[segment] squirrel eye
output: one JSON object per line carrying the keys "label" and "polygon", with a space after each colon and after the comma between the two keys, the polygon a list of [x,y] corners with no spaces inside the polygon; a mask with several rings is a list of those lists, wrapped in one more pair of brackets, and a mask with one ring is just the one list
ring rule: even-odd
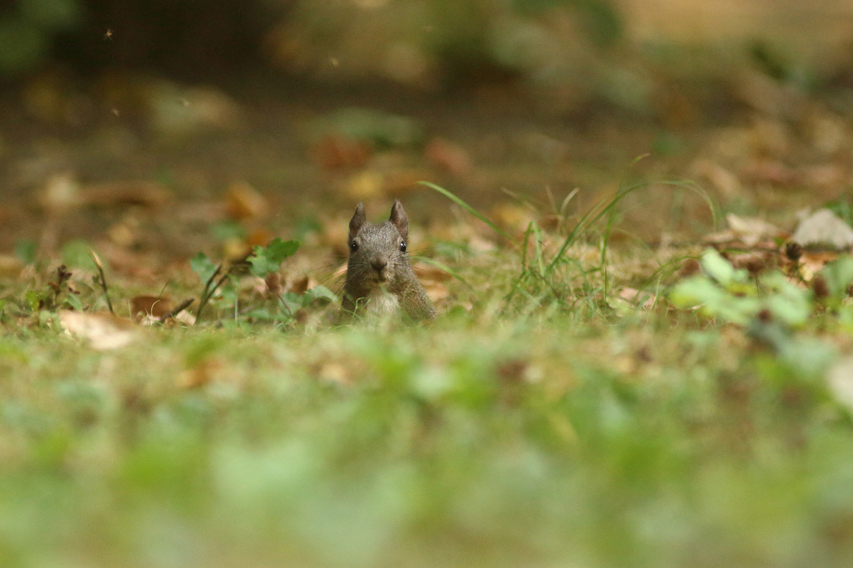
{"label": "squirrel eye", "polygon": [[358,250],[359,246],[357,242],[356,241],[352,241],[350,244],[350,249],[352,252],[356,252]]}
{"label": "squirrel eye", "polygon": [[400,251],[404,253],[407,251],[407,246],[405,242],[406,241],[401,241],[400,244]]}

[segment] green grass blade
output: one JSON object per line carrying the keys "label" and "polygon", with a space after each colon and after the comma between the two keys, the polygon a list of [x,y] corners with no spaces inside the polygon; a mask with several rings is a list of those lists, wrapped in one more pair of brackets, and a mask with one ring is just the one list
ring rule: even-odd
{"label": "green grass blade", "polygon": [[451,192],[433,183],[425,181],[417,182],[434,190],[448,198],[486,224],[496,232],[508,240],[517,249],[518,245],[513,238],[494,223],[460,198]]}
{"label": "green grass blade", "polygon": [[416,260],[432,266],[450,275],[472,290],[475,288],[463,277],[451,268],[440,262],[426,257],[418,256],[411,256],[412,260]]}

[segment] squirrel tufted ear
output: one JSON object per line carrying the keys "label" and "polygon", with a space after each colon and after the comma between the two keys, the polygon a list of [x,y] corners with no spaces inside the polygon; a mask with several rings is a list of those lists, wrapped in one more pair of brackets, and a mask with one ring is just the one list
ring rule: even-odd
{"label": "squirrel tufted ear", "polygon": [[404,240],[407,239],[408,231],[408,217],[404,210],[401,202],[397,198],[392,207],[389,219],[390,223],[397,228],[398,231]]}
{"label": "squirrel tufted ear", "polygon": [[363,203],[359,203],[355,210],[354,214],[349,223],[349,238],[353,239],[366,221],[366,216]]}

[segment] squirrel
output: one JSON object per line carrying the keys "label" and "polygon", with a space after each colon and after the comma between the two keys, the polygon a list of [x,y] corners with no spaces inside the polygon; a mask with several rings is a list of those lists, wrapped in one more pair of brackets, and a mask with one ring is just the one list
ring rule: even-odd
{"label": "squirrel", "polygon": [[363,315],[384,317],[389,315],[400,314],[406,319],[417,321],[436,318],[436,311],[410,265],[407,256],[408,218],[400,201],[395,200],[388,220],[378,225],[367,222],[363,203],[358,205],[350,222],[348,239],[349,255],[342,301],[342,315],[349,318]]}

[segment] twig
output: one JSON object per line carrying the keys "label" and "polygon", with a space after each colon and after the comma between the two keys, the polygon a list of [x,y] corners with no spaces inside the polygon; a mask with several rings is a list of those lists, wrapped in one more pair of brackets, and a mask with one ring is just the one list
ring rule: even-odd
{"label": "twig", "polygon": [[195,300],[194,298],[189,298],[180,304],[175,308],[167,313],[164,314],[159,317],[159,321],[162,323],[169,319],[172,319],[176,316],[182,311],[189,307]]}
{"label": "twig", "polygon": [[97,282],[102,288],[110,313],[114,315],[114,311],[108,292],[108,287],[105,279],[105,275],[102,263],[98,255],[92,249],[88,249],[89,255],[96,267],[99,275],[96,279]]}
{"label": "twig", "polygon": [[205,285],[196,314],[196,324],[201,320],[200,316],[204,307],[206,306],[210,299],[216,291],[230,275],[230,270],[225,271],[219,279],[219,280],[214,283],[215,278],[222,272],[223,264],[219,264],[214,272],[208,280]]}

